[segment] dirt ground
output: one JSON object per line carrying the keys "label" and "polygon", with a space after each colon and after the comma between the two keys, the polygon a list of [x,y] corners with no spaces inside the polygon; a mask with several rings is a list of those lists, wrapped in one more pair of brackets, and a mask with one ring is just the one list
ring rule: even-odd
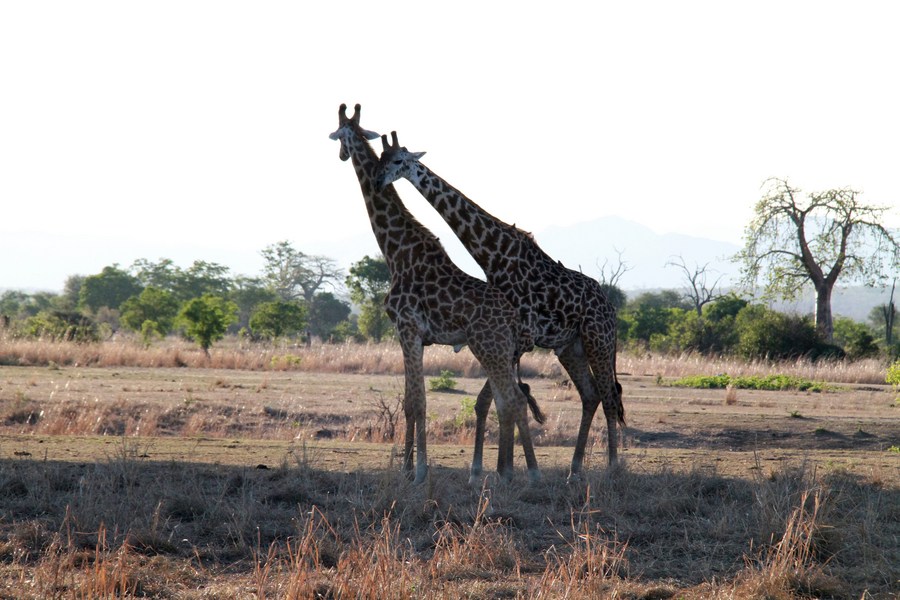
{"label": "dirt ground", "polygon": [[[384,406],[396,406],[404,388],[401,376],[180,369],[61,369],[5,367],[0,368],[0,457],[84,461],[107,457],[116,447],[126,443],[147,459],[275,466],[299,454],[310,453],[329,468],[342,469],[387,465],[397,448],[392,444],[362,442],[365,426],[376,421]],[[836,392],[776,392],[740,390],[726,402],[726,391],[671,387],[653,377],[622,376],[627,425],[624,431],[624,457],[635,467],[645,460],[686,462],[714,458],[724,471],[741,475],[761,461],[807,459],[832,464],[865,464],[887,469],[891,478],[900,483],[900,454],[885,451],[900,444],[900,407],[890,386],[842,385]],[[580,414],[580,404],[576,391],[564,382],[538,378],[529,382],[549,421],[544,425],[532,424],[541,465],[560,467],[568,463]],[[483,380],[460,378],[452,392],[428,392],[428,414],[431,422],[452,422],[481,387]],[[107,429],[67,436],[64,424],[54,424],[52,436],[21,415],[29,411],[42,414],[43,421],[74,419],[72,413],[96,413]],[[432,441],[429,459],[437,466],[458,468],[469,464],[470,439]],[[605,463],[605,422],[601,410],[594,422],[588,465]],[[496,446],[487,446],[486,465],[492,464]],[[401,443],[402,413],[396,441]],[[517,467],[523,464],[520,450],[516,455]],[[194,423],[194,429],[185,434],[187,424]]]}

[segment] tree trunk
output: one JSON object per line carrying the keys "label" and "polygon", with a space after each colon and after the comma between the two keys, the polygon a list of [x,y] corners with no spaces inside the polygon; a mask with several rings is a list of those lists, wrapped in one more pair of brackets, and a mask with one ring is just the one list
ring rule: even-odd
{"label": "tree trunk", "polygon": [[833,286],[826,283],[816,287],[816,329],[821,340],[829,344],[833,344],[833,321],[831,303],[831,299]]}

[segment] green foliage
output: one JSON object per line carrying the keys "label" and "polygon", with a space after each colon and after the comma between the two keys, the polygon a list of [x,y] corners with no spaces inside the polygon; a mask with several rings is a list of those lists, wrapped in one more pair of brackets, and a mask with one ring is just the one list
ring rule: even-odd
{"label": "green foliage", "polygon": [[311,333],[325,340],[335,337],[335,330],[339,324],[345,321],[351,315],[351,308],[347,303],[336,298],[331,292],[320,292],[314,296],[309,308],[309,328]]}
{"label": "green foliage", "polygon": [[146,345],[155,337],[164,337],[173,329],[180,305],[172,293],[155,287],[147,287],[138,296],[134,296],[123,302],[120,308],[120,323],[128,329],[141,333],[143,339]]}
{"label": "green foliage", "polygon": [[879,354],[879,349],[872,331],[865,325],[845,317],[835,317],[834,322],[834,343],[843,348],[848,358],[855,360],[874,357]]}
{"label": "green foliage", "polygon": [[142,287],[138,279],[114,264],[103,268],[101,273],[85,277],[79,289],[79,308],[85,309],[95,313],[102,307],[116,309],[130,297],[137,295],[141,292]]}
{"label": "green foliage", "polygon": [[297,367],[302,363],[302,357],[292,354],[287,354],[283,355],[274,355],[270,360],[270,367],[275,370],[284,370]]}
{"label": "green foliage", "polygon": [[287,302],[280,300],[259,304],[250,318],[249,323],[251,329],[255,335],[272,339],[288,335],[292,335],[304,329],[307,321],[307,312],[305,308],[296,302]]}
{"label": "green foliage", "polygon": [[184,304],[177,319],[185,327],[185,333],[189,338],[198,343],[205,353],[209,354],[208,350],[215,341],[222,339],[229,325],[236,321],[237,306],[233,303],[220,297],[206,295],[193,299]]}
{"label": "green foliage", "polygon": [[740,311],[735,320],[735,324],[739,337],[737,349],[738,354],[746,358],[788,359],[804,356],[814,359],[819,358],[839,358],[844,355],[841,349],[821,341],[814,325],[808,317],[782,313],[769,309],[762,305],[749,305]]}
{"label": "green foliage", "polygon": [[360,307],[358,325],[360,332],[368,338],[377,342],[390,333],[392,326],[384,307],[384,300],[390,288],[391,280],[389,271],[383,257],[374,258],[366,256],[351,266],[349,275],[345,281],[350,293],[352,301]]}
{"label": "green foliage", "polygon": [[71,311],[48,310],[39,312],[37,315],[27,318],[24,324],[24,335],[32,338],[71,342],[94,342],[100,339],[98,329],[90,318],[77,312]]}
{"label": "green foliage", "polygon": [[885,379],[886,383],[893,385],[900,391],[900,360],[897,360],[890,365],[887,370]]}
{"label": "green foliage", "polygon": [[454,419],[454,424],[456,428],[470,427],[474,425],[476,418],[475,410],[476,398],[464,397],[460,403],[460,409]]}
{"label": "green foliage", "polygon": [[442,370],[440,376],[436,378],[431,378],[429,381],[429,386],[431,391],[450,391],[455,389],[457,382],[453,378],[454,372],[447,370]]}
{"label": "green foliage", "polygon": [[702,389],[723,389],[729,386],[740,389],[779,391],[790,390],[820,392],[838,389],[834,386],[830,386],[824,382],[816,382],[797,377],[784,375],[754,376],[746,376],[732,377],[725,374],[713,376],[690,376],[681,378],[669,384],[675,387],[686,387]]}
{"label": "green foliage", "polygon": [[275,301],[279,298],[272,290],[266,287],[260,279],[241,276],[237,276],[232,282],[231,289],[227,297],[238,306],[238,318],[237,327],[242,328],[249,328],[249,320],[256,307],[262,303]]}

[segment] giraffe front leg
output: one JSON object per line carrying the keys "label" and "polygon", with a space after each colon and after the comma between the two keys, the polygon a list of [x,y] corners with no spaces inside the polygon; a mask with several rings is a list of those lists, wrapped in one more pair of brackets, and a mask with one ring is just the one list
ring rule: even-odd
{"label": "giraffe front leg", "polygon": [[[413,471],[413,455],[415,446],[415,470],[414,483],[419,484],[425,480],[427,473],[427,457],[425,415],[425,404],[426,400],[422,366],[423,356],[423,349],[420,337],[404,332],[401,336],[401,345],[403,349],[405,378],[404,411],[406,422],[404,469],[408,472]],[[398,327],[401,331],[407,329]]]}
{"label": "giraffe front leg", "polygon": [[477,396],[475,407],[476,421],[475,442],[470,473],[469,484],[473,486],[480,485],[483,471],[483,451],[486,422],[493,396],[489,381],[486,381],[482,389]]}
{"label": "giraffe front leg", "polygon": [[568,481],[580,479],[589,433],[596,411],[600,404],[600,393],[589,366],[580,338],[567,347],[557,353],[560,362],[578,391],[582,404],[582,414],[569,474]]}

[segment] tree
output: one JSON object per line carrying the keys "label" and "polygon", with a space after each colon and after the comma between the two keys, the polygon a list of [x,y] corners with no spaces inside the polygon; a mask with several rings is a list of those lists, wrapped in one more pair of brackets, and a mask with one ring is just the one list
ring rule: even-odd
{"label": "tree", "polygon": [[311,302],[317,291],[327,284],[333,286],[343,277],[343,272],[334,260],[323,256],[305,254],[293,248],[290,242],[282,241],[264,248],[261,253],[265,261],[263,279],[283,300],[288,301],[303,298],[307,303]]}
{"label": "tree", "polygon": [[690,308],[684,301],[679,293],[673,290],[664,290],[659,292],[647,292],[640,295],[628,303],[622,316],[624,322],[627,326],[625,337],[630,340],[639,340],[649,343],[654,336],[658,337],[666,335],[673,320],[679,318],[684,311]]}
{"label": "tree", "polygon": [[64,283],[64,290],[62,296],[64,302],[67,309],[72,310],[76,309],[79,303],[80,297],[80,291],[86,276],[80,275],[72,275],[67,277]]}
{"label": "tree", "polygon": [[199,260],[195,260],[189,268],[182,269],[173,263],[170,259],[163,258],[155,263],[142,259],[138,259],[132,264],[131,269],[138,281],[145,287],[151,287],[172,292],[177,299],[182,302],[207,294],[225,297],[233,285],[229,274],[229,267],[216,263]]}
{"label": "tree", "polygon": [[597,261],[597,266],[600,272],[599,282],[610,303],[619,311],[623,309],[627,302],[627,296],[619,285],[619,281],[624,274],[634,268],[629,265],[622,259],[624,252],[614,248],[617,254],[617,262],[614,267],[606,258],[601,265]]}
{"label": "tree", "polygon": [[886,346],[890,349],[893,345],[894,341],[894,331],[896,323],[897,310],[894,301],[894,296],[896,284],[896,279],[892,282],[890,295],[887,303],[875,307],[870,314],[870,321],[878,328],[884,330],[884,338]]}
{"label": "tree", "polygon": [[346,281],[353,302],[360,306],[360,314],[358,322],[359,330],[367,337],[379,341],[390,332],[392,326],[384,308],[384,302],[391,285],[390,273],[386,262],[383,257],[373,258],[365,256],[360,260],[352,265]]}
{"label": "tree", "polygon": [[272,290],[264,286],[263,282],[257,278],[238,276],[232,282],[232,288],[228,295],[229,299],[236,303],[238,307],[238,318],[237,325],[242,328],[249,327],[249,320],[256,307],[262,303],[275,301],[279,298]]}
{"label": "tree", "polygon": [[183,301],[208,295],[223,297],[227,296],[232,284],[229,275],[229,268],[218,263],[196,260],[185,270],[176,270],[176,277],[172,291],[179,300]]}
{"label": "tree", "polygon": [[286,302],[282,300],[276,300],[259,304],[249,320],[249,325],[252,332],[257,335],[273,339],[283,336],[294,334],[302,330],[306,326],[307,314],[305,307],[296,302]]}
{"label": "tree", "polygon": [[106,267],[98,274],[85,277],[81,285],[79,293],[79,306],[95,313],[102,307],[116,309],[127,299],[140,293],[142,288],[138,279],[119,267],[117,263]]}
{"label": "tree", "polygon": [[120,323],[128,329],[140,333],[145,344],[149,343],[154,336],[164,337],[171,331],[179,311],[179,303],[171,292],[150,286],[144,289],[138,296],[134,296],[123,302],[120,308]]}
{"label": "tree", "polygon": [[723,276],[719,275],[710,285],[708,281],[708,263],[701,266],[695,264],[693,270],[689,269],[682,256],[674,256],[665,264],[680,269],[686,282],[685,297],[693,308],[697,316],[702,318],[703,314],[702,310],[705,305],[717,299],[719,295],[715,291]]}
{"label": "tree", "polygon": [[186,335],[200,345],[206,355],[209,356],[209,349],[214,341],[221,340],[230,325],[236,321],[237,307],[234,303],[219,297],[207,294],[199,298],[195,298],[185,303],[179,314],[178,319],[184,327]]}
{"label": "tree", "polygon": [[315,295],[309,307],[309,325],[310,333],[324,339],[331,337],[336,327],[350,316],[351,308],[347,303],[337,298],[331,292],[321,292]]}
{"label": "tree", "polygon": [[837,316],[834,320],[834,338],[835,344],[843,349],[848,359],[855,360],[874,357],[878,355],[879,349],[874,336],[869,327],[850,318]]}
{"label": "tree", "polygon": [[755,285],[760,275],[764,275],[764,290],[766,294],[793,298],[809,283],[816,291],[815,325],[819,336],[828,344],[833,341],[833,321],[831,309],[832,291],[839,276],[871,285],[882,278],[888,266],[898,264],[900,245],[888,230],[879,224],[887,207],[862,204],[859,192],[848,188],[834,189],[807,194],[804,200],[800,195],[801,190],[793,187],[785,179],[771,178],[764,183],[764,194],[754,207],[754,217],[746,229],[744,248],[734,257],[741,262],[744,281],[750,285]]}

